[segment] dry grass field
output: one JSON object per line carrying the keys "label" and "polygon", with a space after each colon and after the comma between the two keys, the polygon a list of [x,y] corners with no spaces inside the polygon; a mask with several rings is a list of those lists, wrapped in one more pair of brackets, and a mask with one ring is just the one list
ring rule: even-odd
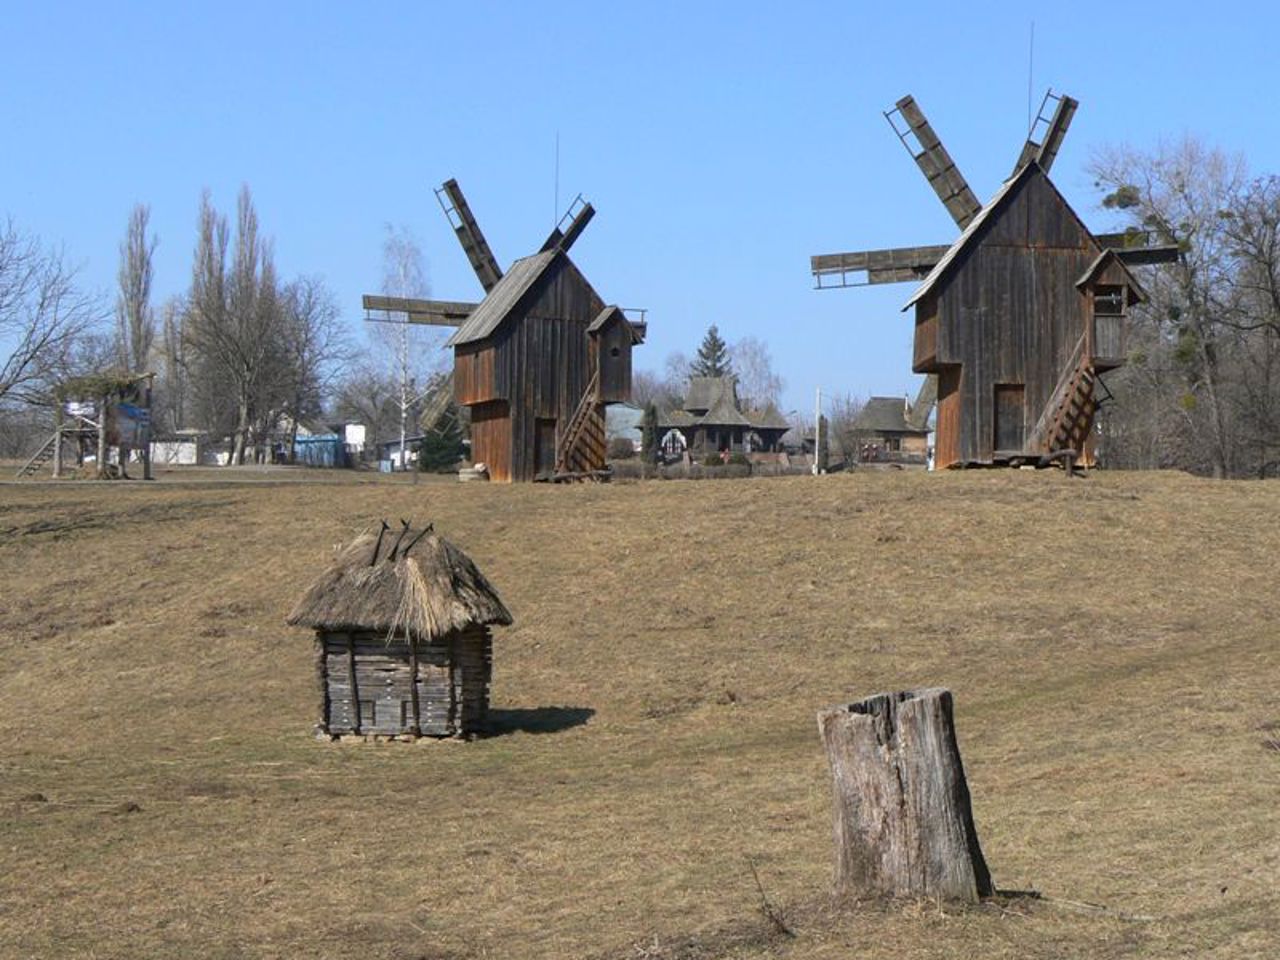
{"label": "dry grass field", "polygon": [[[1280,954],[1280,658],[1275,558],[1280,555],[1280,484],[1214,483],[1181,476],[975,472],[517,488],[478,484],[192,482],[0,486],[0,949],[3,957],[617,958],[1274,957]],[[310,634],[282,620],[338,542],[382,516],[432,520],[488,573],[518,621],[494,638],[498,735],[470,743],[322,744],[309,737],[316,711]],[[817,708],[887,689],[950,686],[980,837],[998,887],[1046,897],[1010,896],[967,910],[939,903],[831,905],[829,779],[814,720]],[[765,917],[751,866],[790,933]]]}

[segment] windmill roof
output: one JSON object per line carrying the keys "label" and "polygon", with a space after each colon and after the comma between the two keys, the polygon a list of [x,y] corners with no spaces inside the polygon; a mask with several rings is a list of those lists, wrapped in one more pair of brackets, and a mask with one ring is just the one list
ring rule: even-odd
{"label": "windmill roof", "polygon": [[1087,284],[1107,265],[1109,261],[1113,261],[1120,266],[1128,280],[1131,287],[1139,298],[1145,302],[1148,298],[1146,292],[1120,256],[1113,249],[1106,249],[1099,254],[1076,282],[1076,287],[1081,287]]}
{"label": "windmill roof", "polygon": [[424,530],[387,531],[381,537],[370,529],[340,548],[331,566],[316,579],[288,617],[288,623],[324,630],[363,629],[406,633],[420,639],[438,639],[473,624],[510,624],[513,619],[492,586],[463,552],[428,527]]}
{"label": "windmill roof", "polygon": [[979,232],[988,219],[1002,206],[1015,187],[1029,177],[1032,171],[1044,172],[1037,162],[1033,160],[1023,166],[1005,182],[992,198],[978,213],[944,255],[936,264],[901,310],[907,310],[927,294],[949,271],[954,262]]}
{"label": "windmill roof", "polygon": [[907,420],[906,401],[901,397],[871,397],[862,408],[854,422],[854,429],[875,432],[926,433],[924,429],[914,425]]}
{"label": "windmill roof", "polygon": [[489,292],[485,298],[446,343],[446,348],[485,339],[496,331],[555,260],[560,251],[550,250],[522,258],[514,262],[508,271]]}

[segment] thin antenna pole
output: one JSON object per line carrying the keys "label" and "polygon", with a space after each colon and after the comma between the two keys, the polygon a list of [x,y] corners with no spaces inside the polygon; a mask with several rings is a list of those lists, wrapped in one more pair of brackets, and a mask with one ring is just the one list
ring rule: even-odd
{"label": "thin antenna pole", "polygon": [[553,225],[558,223],[560,215],[558,194],[559,186],[560,158],[560,137],[558,129],[555,135],[554,196]]}
{"label": "thin antenna pole", "polygon": [[1035,23],[1033,19],[1030,24],[1027,97],[1027,121],[1029,136],[1033,120],[1033,77],[1034,55],[1034,43]]}

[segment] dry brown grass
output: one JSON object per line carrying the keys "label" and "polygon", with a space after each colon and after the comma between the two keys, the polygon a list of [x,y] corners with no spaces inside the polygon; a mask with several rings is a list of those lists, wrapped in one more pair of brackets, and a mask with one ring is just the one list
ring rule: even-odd
{"label": "dry brown grass", "polygon": [[[1273,957],[1280,946],[1280,753],[1268,745],[1280,716],[1274,558],[1280,551],[1280,484],[1216,484],[1180,476],[1097,475],[1084,482],[1049,474],[984,472],[546,488],[394,483],[0,486],[0,955],[18,957],[565,957],[628,958],[795,957]],[[479,564],[517,619],[495,637],[495,702],[510,733],[469,744],[319,744],[308,737],[315,711],[309,632],[284,626],[283,616],[343,539],[381,516],[430,520]],[[980,834],[998,887],[1105,906],[1106,910],[1015,897],[967,910],[934,904],[834,906],[825,901],[830,872],[829,783],[813,717],[819,707],[889,688],[950,686]],[[751,862],[770,902],[797,935],[788,938],[763,916]]]}

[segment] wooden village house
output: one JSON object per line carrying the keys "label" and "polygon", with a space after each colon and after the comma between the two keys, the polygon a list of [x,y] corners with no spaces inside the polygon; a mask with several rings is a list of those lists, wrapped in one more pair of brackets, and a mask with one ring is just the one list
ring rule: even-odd
{"label": "wooden village house", "polygon": [[314,628],[319,702],[319,736],[360,735],[368,737],[466,736],[484,731],[487,722],[492,665],[491,624],[509,625],[513,620],[493,587],[464,553],[428,527],[416,531],[407,525],[392,533],[384,522],[380,530],[364,533],[340,549],[333,563],[311,586],[289,616],[288,623]]}
{"label": "wooden village house", "polygon": [[454,350],[453,400],[470,411],[472,462],[486,466],[489,478],[501,482],[578,478],[600,474],[606,469],[605,406],[631,400],[632,348],[643,341],[646,324],[628,319],[621,308],[605,303],[569,256],[569,249],[595,213],[590,204],[576,202],[536,253],[515,261],[506,273],[499,268],[455,180],[450,180],[436,193],[487,295],[480,303],[416,300],[365,296],[365,309],[406,314],[410,322],[458,326],[446,345]]}
{"label": "wooden village house", "polygon": [[857,414],[852,425],[853,438],[857,445],[856,456],[860,461],[926,462],[928,451],[928,431],[927,420],[931,408],[921,403],[916,410],[904,397],[871,397]]}
{"label": "wooden village house", "polygon": [[[1048,173],[1077,105],[1073,98],[1048,95],[1011,174],[988,204],[979,203],[913,98],[905,97],[886,115],[962,232],[951,245],[863,251],[813,257],[810,265],[819,287],[924,280],[903,309],[914,308],[915,330],[912,370],[935,379],[937,400],[935,463],[937,467],[1046,462],[1063,455],[1086,464],[1093,462],[1093,418],[1104,389],[1098,377],[1126,362],[1126,315],[1146,295],[1129,267],[1177,259],[1177,247],[1152,245],[1144,234],[1094,235],[1050,181]],[[1051,117],[1045,107],[1057,103]]]}
{"label": "wooden village house", "polygon": [[781,438],[791,428],[785,418],[771,405],[760,411],[744,411],[737,395],[736,380],[732,377],[691,377],[685,399],[679,408],[658,410],[658,431],[666,454],[678,454],[688,450],[699,455],[722,453],[775,453],[781,450]]}

